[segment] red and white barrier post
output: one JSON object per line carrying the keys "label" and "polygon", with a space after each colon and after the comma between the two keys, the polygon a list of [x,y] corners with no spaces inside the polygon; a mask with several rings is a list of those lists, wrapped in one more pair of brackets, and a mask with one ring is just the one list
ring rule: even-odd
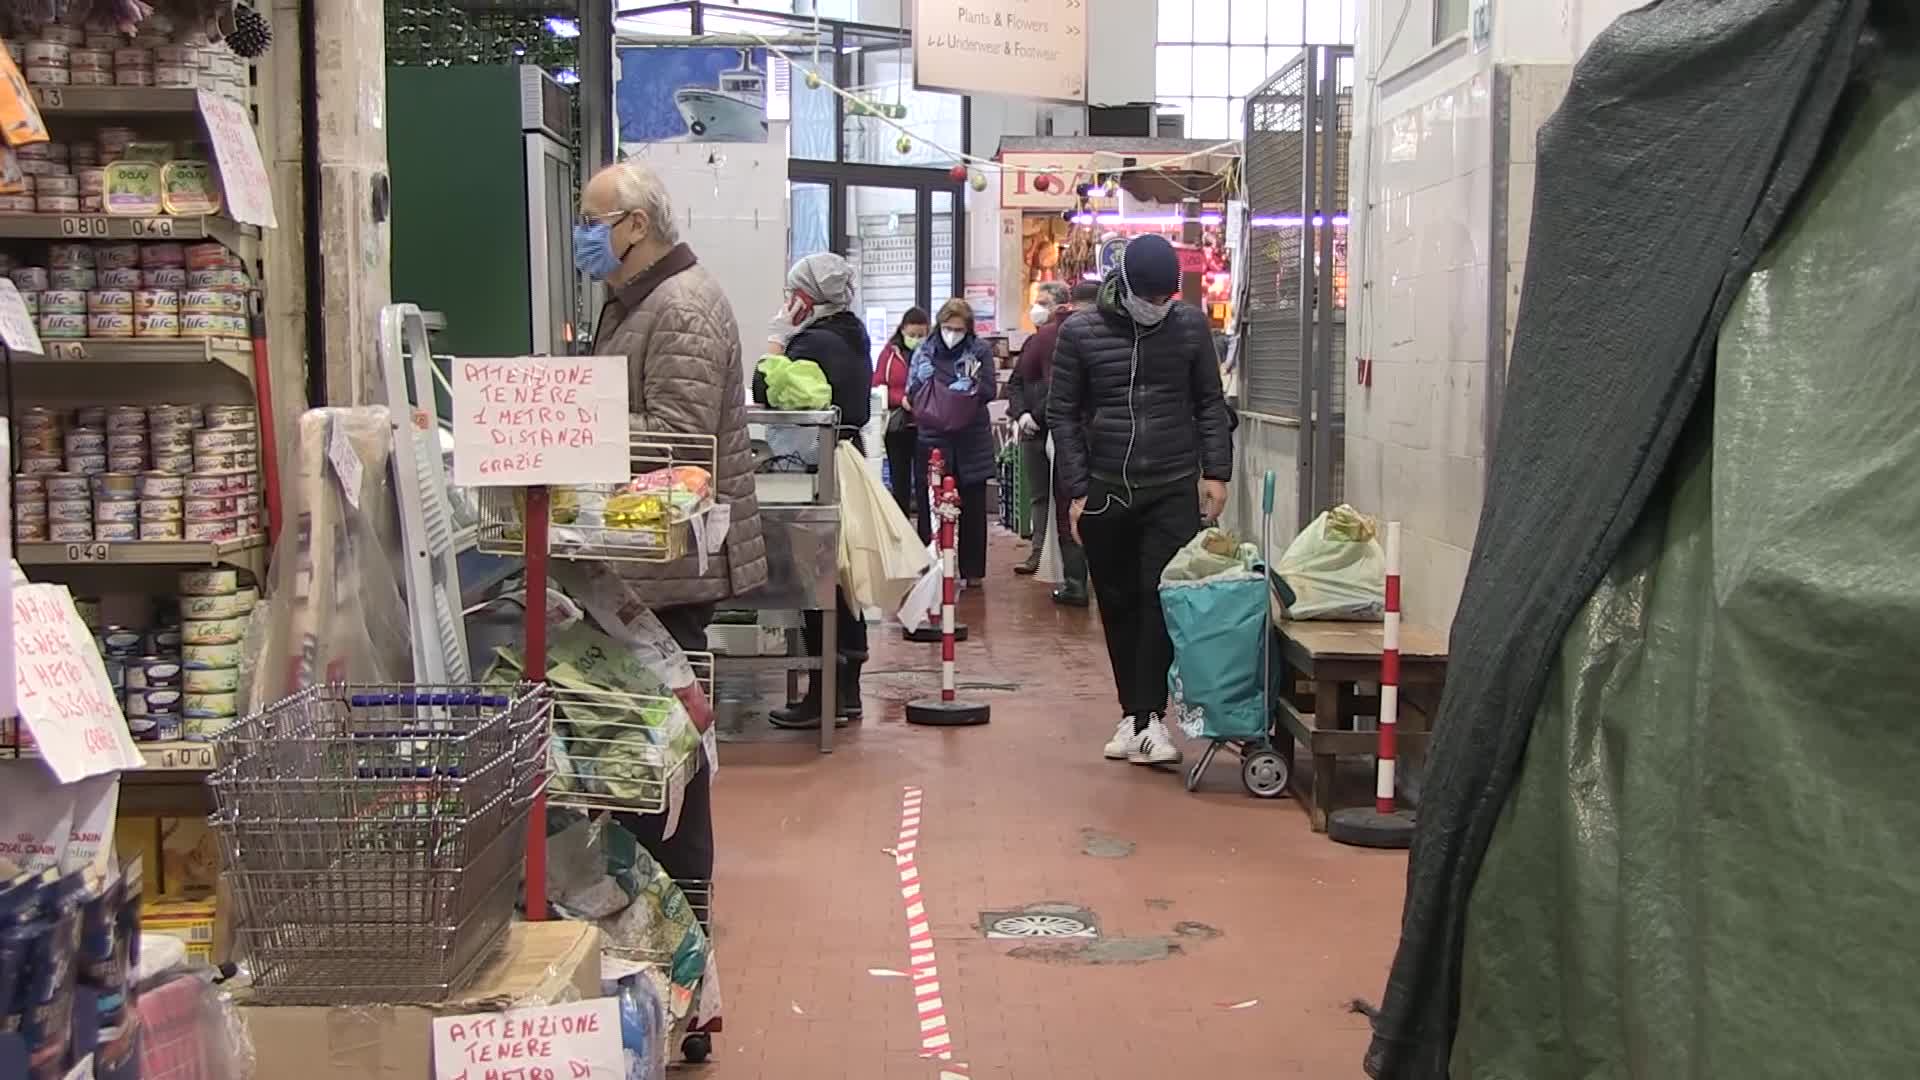
{"label": "red and white barrier post", "polygon": [[[967,640],[969,633],[967,626],[953,621],[950,614],[943,613],[943,608],[952,604],[953,566],[947,565],[943,587],[944,600],[930,606],[923,626],[917,630],[903,630],[904,639],[918,643],[945,642],[949,636],[956,641]],[[955,481],[946,475],[943,454],[938,448],[930,452],[928,467],[928,489],[921,494],[929,510],[929,517],[934,523],[934,538],[940,541],[937,550],[945,552],[952,546],[943,535],[940,513],[943,498]]]}
{"label": "red and white barrier post", "polygon": [[1385,556],[1384,613],[1381,635],[1381,672],[1379,693],[1375,800],[1372,806],[1336,810],[1328,820],[1328,837],[1340,843],[1373,848],[1409,848],[1414,830],[1413,814],[1397,809],[1396,786],[1397,730],[1400,666],[1401,606],[1401,529],[1399,521],[1386,524]]}
{"label": "red and white barrier post", "polygon": [[1389,522],[1387,526],[1385,584],[1385,608],[1383,624],[1376,787],[1376,812],[1382,815],[1392,815],[1396,810],[1395,777],[1398,700],[1400,665],[1399,657],[1401,608],[1400,545],[1400,522]]}
{"label": "red and white barrier post", "polygon": [[991,708],[983,703],[962,701],[957,697],[955,667],[956,656],[955,609],[958,592],[957,569],[957,527],[961,512],[961,501],[954,477],[943,477],[943,484],[933,505],[933,513],[938,522],[937,531],[942,569],[942,596],[939,614],[941,653],[941,691],[938,699],[922,699],[909,702],[906,707],[907,723],[932,726],[967,726],[988,723]]}

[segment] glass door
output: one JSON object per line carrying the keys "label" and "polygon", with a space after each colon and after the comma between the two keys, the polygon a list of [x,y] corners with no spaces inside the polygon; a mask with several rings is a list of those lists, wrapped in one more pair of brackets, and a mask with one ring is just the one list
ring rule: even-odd
{"label": "glass door", "polygon": [[918,192],[911,188],[848,185],[841,248],[855,272],[856,301],[876,354],[909,308],[925,303],[919,280],[925,250],[920,243]]}

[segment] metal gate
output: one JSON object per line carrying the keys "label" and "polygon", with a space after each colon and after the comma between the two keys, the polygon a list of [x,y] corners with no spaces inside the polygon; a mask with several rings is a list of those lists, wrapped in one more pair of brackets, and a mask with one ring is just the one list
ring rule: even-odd
{"label": "metal gate", "polygon": [[1242,403],[1247,412],[1298,422],[1298,526],[1343,498],[1347,291],[1348,181],[1353,112],[1353,50],[1345,46],[1310,46],[1247,97],[1244,133],[1245,173],[1249,222],[1247,257],[1249,280],[1243,325],[1245,366]]}

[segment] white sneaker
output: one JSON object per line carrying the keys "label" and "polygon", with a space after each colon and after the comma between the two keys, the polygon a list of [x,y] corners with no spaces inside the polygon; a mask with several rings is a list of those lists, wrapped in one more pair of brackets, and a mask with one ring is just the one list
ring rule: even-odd
{"label": "white sneaker", "polygon": [[1133,716],[1125,716],[1120,721],[1113,736],[1104,748],[1104,757],[1110,760],[1130,760],[1144,736],[1135,732],[1135,722]]}
{"label": "white sneaker", "polygon": [[1150,765],[1173,765],[1182,762],[1182,753],[1174,744],[1160,716],[1154,713],[1150,718],[1147,728],[1137,737],[1134,746],[1128,751],[1127,760],[1133,764]]}

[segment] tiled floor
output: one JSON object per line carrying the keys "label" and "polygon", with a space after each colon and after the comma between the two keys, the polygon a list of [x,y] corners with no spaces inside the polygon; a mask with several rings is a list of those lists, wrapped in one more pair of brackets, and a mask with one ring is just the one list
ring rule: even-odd
{"label": "tiled floor", "polygon": [[[864,725],[845,730],[836,753],[822,757],[805,743],[727,744],[716,788],[718,954],[727,994],[726,1024],[705,1074],[730,1080],[821,1078],[939,1080],[944,1069],[977,1080],[1125,1080],[1185,1076],[1219,1080],[1359,1077],[1367,1022],[1348,1007],[1356,997],[1377,1001],[1394,942],[1403,886],[1404,856],[1345,849],[1311,833],[1295,802],[1254,800],[1240,788],[1236,763],[1222,756],[1200,794],[1185,793],[1179,775],[1102,761],[1099,750],[1118,718],[1094,614],[1053,608],[1040,585],[1007,572],[1023,546],[1004,536],[994,543],[994,572],[985,591],[968,595],[960,612],[975,634],[960,650],[962,680],[1015,686],[990,692],[991,726],[947,731],[906,727],[900,700],[937,665],[937,647],[904,645],[895,629],[875,633]],[[912,983],[869,971],[908,969],[907,932],[894,858],[905,786],[925,789],[918,859],[955,1054],[952,1064],[923,1060]],[[1094,909],[1110,950],[1139,962],[1094,964],[1087,955],[1017,956],[1011,943],[983,941],[978,913],[1056,901]]]}

